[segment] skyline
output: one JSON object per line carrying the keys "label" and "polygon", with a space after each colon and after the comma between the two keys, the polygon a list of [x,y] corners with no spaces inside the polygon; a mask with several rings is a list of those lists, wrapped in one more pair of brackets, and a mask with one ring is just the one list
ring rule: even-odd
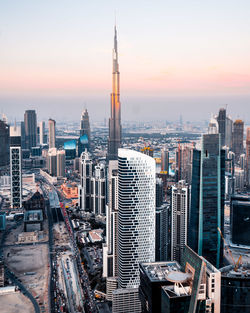
{"label": "skyline", "polygon": [[[243,7],[236,6],[232,1],[223,1],[219,4],[213,1],[208,4],[192,1],[187,4],[183,0],[175,4],[168,2],[139,1],[131,7],[131,0],[126,3],[111,1],[104,4],[98,1],[94,3],[83,3],[77,0],[71,6],[65,1],[35,3],[27,0],[20,3],[16,1],[3,4],[0,14],[0,40],[2,47],[0,54],[0,111],[5,113],[11,119],[21,119],[25,109],[37,109],[40,120],[49,115],[57,120],[76,120],[85,106],[89,110],[91,120],[100,120],[109,116],[109,99],[112,82],[110,76],[112,61],[112,46],[114,14],[116,8],[120,56],[122,120],[138,120],[158,119],[165,115],[167,120],[177,120],[181,112],[184,120],[208,119],[211,113],[217,113],[218,109],[227,103],[229,111],[235,118],[239,117],[247,121],[249,113],[250,92],[248,91],[250,62],[248,57],[250,49],[250,42],[247,31],[249,25],[248,16],[250,4],[243,0]],[[15,11],[11,8],[15,5]]]}

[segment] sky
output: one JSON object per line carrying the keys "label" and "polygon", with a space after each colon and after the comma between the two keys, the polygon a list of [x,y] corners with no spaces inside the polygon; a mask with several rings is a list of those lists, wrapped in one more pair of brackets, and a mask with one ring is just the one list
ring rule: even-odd
{"label": "sky", "polygon": [[81,110],[88,109],[91,120],[102,120],[109,117],[112,67],[112,54],[115,14],[118,33],[118,43],[121,85],[122,120],[149,120],[153,119],[176,120],[182,114],[183,120],[207,119],[228,103],[228,110],[232,117],[250,121],[250,18],[250,0],[193,1],[188,0],[125,0],[90,0],[45,0],[41,1],[27,0],[0,0],[0,112],[4,112],[10,119],[22,119],[24,109],[37,109],[39,120],[50,117],[60,120],[75,120],[80,118]]}

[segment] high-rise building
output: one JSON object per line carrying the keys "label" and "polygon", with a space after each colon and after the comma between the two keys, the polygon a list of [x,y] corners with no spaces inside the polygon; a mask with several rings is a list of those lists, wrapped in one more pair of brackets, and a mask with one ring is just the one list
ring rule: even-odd
{"label": "high-rise building", "polygon": [[91,212],[92,212],[97,215],[105,215],[106,213],[106,185],[105,168],[104,164],[101,163],[95,166],[94,175],[91,179]]}
{"label": "high-rise building", "polygon": [[5,121],[1,120],[0,121],[0,166],[5,166],[9,164],[9,127],[7,123]]}
{"label": "high-rise building", "polygon": [[169,239],[170,235],[169,214],[169,205],[167,204],[163,204],[159,207],[156,207],[155,224],[156,222],[155,235],[155,260],[158,261],[164,261],[168,260],[169,252]]}
{"label": "high-rise building", "polygon": [[197,255],[190,247],[185,246],[183,257],[180,264],[176,261],[154,262],[140,263],[140,283],[139,292],[142,308],[142,313],[213,313],[220,313],[220,305],[221,273],[204,258]]}
{"label": "high-rise building", "polygon": [[245,195],[241,194],[236,194],[231,196],[230,201],[230,224],[231,232],[230,230],[231,240],[231,244],[235,245],[237,247],[241,246],[250,247],[250,225],[249,227],[250,222],[249,218],[250,214],[250,196]]}
{"label": "high-rise building", "polygon": [[232,141],[233,125],[233,121],[230,116],[227,116],[226,119],[226,125],[225,142],[225,146],[226,146],[231,149],[232,147]]}
{"label": "high-rise building", "polygon": [[118,288],[135,288],[139,286],[140,279],[139,276],[139,262],[151,262],[155,260],[155,167],[156,167],[154,159],[146,155],[133,150],[119,149],[118,152]]}
{"label": "high-rise building", "polygon": [[57,176],[60,177],[65,177],[65,150],[58,150],[57,153]]}
{"label": "high-rise building", "polygon": [[207,260],[218,268],[223,264],[223,243],[218,230],[218,226],[224,233],[224,204],[225,182],[225,150],[221,150],[220,134],[207,134],[202,137],[202,151],[194,150],[193,155],[193,166],[192,177],[191,200],[190,215],[188,237],[188,245],[200,255],[204,256]]}
{"label": "high-rise building", "polygon": [[250,188],[250,127],[247,128],[246,141],[246,180],[248,188]]}
{"label": "high-rise building", "polygon": [[226,109],[222,108],[219,111],[219,113],[217,117],[218,125],[219,130],[218,128],[218,130],[221,135],[221,146],[223,147],[225,145],[226,129]]}
{"label": "high-rise building", "polygon": [[118,154],[118,150],[121,146],[121,115],[120,92],[120,77],[118,60],[117,37],[117,31],[115,25],[114,45],[113,52],[113,72],[111,100],[111,116],[109,120],[109,127],[108,150],[108,159],[112,160],[113,159],[117,159]]}
{"label": "high-rise building", "polygon": [[[118,239],[118,160],[110,160],[108,168],[108,201],[106,213],[106,242],[103,246],[103,277],[118,277],[118,263],[117,259]],[[108,291],[108,282],[107,284],[107,293]]]}
{"label": "high-rise building", "polygon": [[236,270],[235,269],[235,265],[229,265],[224,267],[220,269],[221,273],[221,308],[220,313],[250,313],[250,299],[249,295],[250,291],[250,278],[249,274],[250,270],[250,263],[245,263]]}
{"label": "high-rise building", "polygon": [[56,121],[52,119],[49,119],[48,123],[49,137],[49,149],[54,148],[55,148],[56,132]]}
{"label": "high-rise building", "polygon": [[49,149],[47,157],[47,168],[48,170],[50,175],[53,176],[57,176],[57,150],[56,148],[53,148]]}
{"label": "high-rise building", "polygon": [[232,150],[235,154],[235,161],[238,162],[241,154],[244,152],[243,147],[243,142],[244,126],[244,122],[241,120],[236,120],[233,124]]}
{"label": "high-rise building", "polygon": [[169,152],[168,150],[164,148],[164,149],[161,150],[161,171],[166,172],[167,172],[168,175],[169,169]]}
{"label": "high-rise building", "polygon": [[80,137],[85,135],[86,134],[88,138],[89,146],[90,144],[90,138],[91,140],[90,135],[91,137],[90,126],[89,117],[87,109],[85,109],[82,113],[81,117],[80,130]]}
{"label": "high-rise building", "polygon": [[184,248],[187,243],[188,228],[189,210],[189,199],[190,189],[188,184],[184,181],[179,181],[176,185],[172,186],[171,199],[171,260],[174,260],[180,262],[181,258],[183,254]]}
{"label": "high-rise building", "polygon": [[91,209],[91,179],[93,176],[93,161],[92,161],[90,153],[86,151],[81,154],[80,161],[80,176],[79,197],[79,204],[80,208],[86,211],[90,211]]}
{"label": "high-rise building", "polygon": [[21,138],[21,129],[15,125],[10,127],[10,165],[11,187],[11,207],[14,208],[21,208],[22,206],[22,161]]}
{"label": "high-rise building", "polygon": [[26,150],[27,149],[31,149],[31,148],[36,146],[37,144],[37,118],[36,111],[34,110],[26,110],[24,116],[25,135]]}
{"label": "high-rise building", "polygon": [[21,126],[21,146],[22,150],[25,150],[26,148],[26,138],[25,129],[25,125],[24,121],[22,121],[20,122]]}
{"label": "high-rise building", "polygon": [[179,144],[178,148],[176,151],[176,181],[184,180],[189,184],[191,184],[192,178],[192,168],[193,150],[194,148],[193,144],[185,144],[181,145]]}
{"label": "high-rise building", "polygon": [[42,120],[39,124],[39,143],[40,145],[44,145],[45,143],[45,122],[43,121]]}
{"label": "high-rise building", "polygon": [[217,134],[219,132],[219,128],[217,119],[216,119],[213,117],[211,117],[208,128],[208,134]]}

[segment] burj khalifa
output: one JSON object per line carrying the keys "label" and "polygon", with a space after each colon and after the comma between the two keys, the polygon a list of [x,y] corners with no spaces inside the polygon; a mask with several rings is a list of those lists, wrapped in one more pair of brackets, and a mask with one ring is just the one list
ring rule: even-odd
{"label": "burj khalifa", "polygon": [[121,146],[121,115],[120,92],[120,77],[118,60],[117,37],[116,25],[115,27],[113,55],[113,67],[112,82],[111,105],[111,116],[109,120],[109,127],[108,150],[108,160],[114,160],[118,158],[118,150]]}

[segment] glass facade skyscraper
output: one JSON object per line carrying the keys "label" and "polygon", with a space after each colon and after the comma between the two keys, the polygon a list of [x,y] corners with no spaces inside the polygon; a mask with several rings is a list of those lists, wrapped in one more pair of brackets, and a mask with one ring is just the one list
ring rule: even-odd
{"label": "glass facade skyscraper", "polygon": [[205,134],[202,139],[202,151],[194,150],[193,155],[192,187],[191,196],[191,203],[189,225],[188,245],[200,255],[201,255],[218,268],[223,264],[223,243],[218,230],[218,226],[224,233],[224,205],[225,183],[225,150],[221,150],[221,145],[220,134]]}

